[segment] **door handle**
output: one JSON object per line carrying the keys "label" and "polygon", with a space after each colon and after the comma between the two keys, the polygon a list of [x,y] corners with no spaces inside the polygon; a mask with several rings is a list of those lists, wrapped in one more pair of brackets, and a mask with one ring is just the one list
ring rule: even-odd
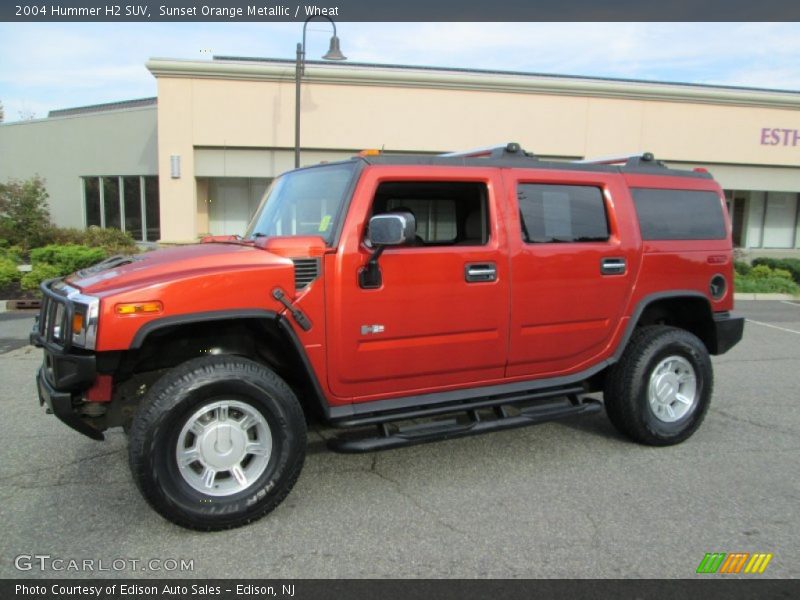
{"label": "door handle", "polygon": [[622,257],[609,257],[601,259],[601,267],[600,265],[601,274],[606,275],[623,275],[626,271],[626,259]]}
{"label": "door handle", "polygon": [[497,271],[495,263],[470,263],[465,266],[465,282],[491,282],[497,280]]}

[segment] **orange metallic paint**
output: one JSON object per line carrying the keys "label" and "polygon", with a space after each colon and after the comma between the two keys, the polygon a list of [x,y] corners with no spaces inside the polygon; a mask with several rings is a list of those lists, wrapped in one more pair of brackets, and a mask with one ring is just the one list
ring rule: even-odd
{"label": "orange metallic paint", "polygon": [[[271,298],[270,290],[280,286],[314,324],[306,333],[287,317],[330,405],[336,405],[575,373],[611,357],[621,341],[625,327],[641,299],[655,292],[686,289],[704,292],[717,312],[733,309],[732,288],[720,301],[711,300],[707,285],[714,274],[721,273],[732,283],[733,273],[729,218],[725,241],[641,242],[629,187],[649,187],[717,191],[724,209],[724,196],[714,180],[668,176],[554,170],[469,167],[372,165],[363,168],[348,208],[338,246],[328,249],[317,236],[257,240],[254,244],[210,243],[145,253],[132,263],[92,276],[71,278],[70,283],[101,299],[97,351],[126,350],[138,330],[153,318],[232,309],[263,309],[285,314],[284,307]],[[357,276],[372,252],[363,242],[373,196],[380,181],[480,181],[487,185],[490,217],[490,241],[483,246],[389,247],[380,258],[382,287],[372,290],[360,289]],[[607,242],[564,244],[527,244],[522,241],[515,187],[519,181],[599,186],[603,191],[612,236]],[[320,257],[320,277],[303,290],[295,293],[291,258]],[[495,282],[467,283],[463,275],[466,263],[494,262],[499,276]],[[116,303],[162,301],[165,314],[116,315]],[[625,257],[628,271],[620,276],[601,276],[598,264],[603,257]],[[362,326],[383,325],[381,333],[362,333]]]}

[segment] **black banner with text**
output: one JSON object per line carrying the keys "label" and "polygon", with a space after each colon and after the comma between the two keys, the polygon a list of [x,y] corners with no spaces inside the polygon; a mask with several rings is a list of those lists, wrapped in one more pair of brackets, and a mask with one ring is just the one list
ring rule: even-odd
{"label": "black banner with text", "polygon": [[413,600],[417,599],[464,600],[492,598],[496,600],[522,600],[554,598],[569,598],[573,600],[605,598],[655,600],[684,600],[693,598],[734,600],[756,598],[760,600],[800,597],[800,580],[726,579],[718,577],[713,579],[696,580],[247,580],[87,580],[0,580],[0,595],[4,600],[29,598],[39,600],[84,600],[88,598],[107,600],[167,600],[197,598],[215,598],[221,600],[319,600],[327,599],[356,600]]}
{"label": "black banner with text", "polygon": [[115,3],[111,0],[33,0],[0,3],[0,21],[37,22],[116,22],[131,21],[148,22],[181,21],[187,22],[236,21],[302,21],[313,16],[327,16],[341,22],[382,22],[405,21],[439,22],[456,21],[466,22],[571,21],[656,21],[667,22],[690,21],[800,21],[800,3],[795,0],[762,0],[756,3],[749,0],[671,0],[667,2],[650,2],[639,0],[562,0],[558,2],[547,0],[503,0],[496,2],[481,0],[404,0],[400,2],[380,2],[373,0],[322,0],[318,3],[308,2],[266,2],[255,0],[161,0],[156,3],[140,0],[133,3]]}

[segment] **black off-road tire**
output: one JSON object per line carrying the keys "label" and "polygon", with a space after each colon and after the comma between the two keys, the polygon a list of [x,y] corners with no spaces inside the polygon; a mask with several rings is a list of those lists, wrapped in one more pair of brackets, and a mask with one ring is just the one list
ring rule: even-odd
{"label": "black off-road tire", "polygon": [[[641,444],[657,446],[673,445],[685,441],[698,429],[708,410],[713,389],[713,371],[709,354],[704,344],[697,336],[683,329],[661,325],[641,327],[635,331],[619,362],[612,367],[605,384],[604,401],[607,414],[612,424],[623,434]],[[651,376],[662,360],[674,356],[686,360],[693,368],[696,380],[696,395],[694,404],[685,415],[673,422],[665,422],[656,415],[648,399],[648,392]]]}
{"label": "black off-road tire", "polygon": [[[279,505],[293,487],[303,466],[306,449],[306,425],[304,415],[296,396],[281,378],[265,366],[245,358],[232,356],[211,356],[191,360],[169,371],[150,388],[134,418],[129,437],[129,463],[134,480],[148,503],[165,518],[183,527],[206,531],[228,529],[244,525],[262,517]],[[254,408],[266,419],[272,438],[272,450],[264,472],[242,491],[226,496],[205,495],[189,485],[179,470],[176,451],[179,434],[189,418],[204,406],[220,399],[231,399]]]}

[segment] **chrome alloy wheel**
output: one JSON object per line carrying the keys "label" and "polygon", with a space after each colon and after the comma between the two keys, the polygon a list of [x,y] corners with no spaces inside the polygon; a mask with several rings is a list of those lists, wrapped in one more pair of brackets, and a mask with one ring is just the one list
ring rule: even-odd
{"label": "chrome alloy wheel", "polygon": [[189,417],[179,434],[176,450],[177,465],[184,480],[194,489],[204,494],[214,496],[228,496],[243,491],[253,484],[265,471],[272,453],[273,442],[270,428],[264,416],[252,405],[232,400],[222,400],[205,405]]}
{"label": "chrome alloy wheel", "polygon": [[692,410],[697,400],[697,377],[694,369],[690,362],[681,356],[669,356],[660,362],[651,373],[648,388],[648,398],[652,411],[656,418],[664,422],[670,423],[680,420]]}

